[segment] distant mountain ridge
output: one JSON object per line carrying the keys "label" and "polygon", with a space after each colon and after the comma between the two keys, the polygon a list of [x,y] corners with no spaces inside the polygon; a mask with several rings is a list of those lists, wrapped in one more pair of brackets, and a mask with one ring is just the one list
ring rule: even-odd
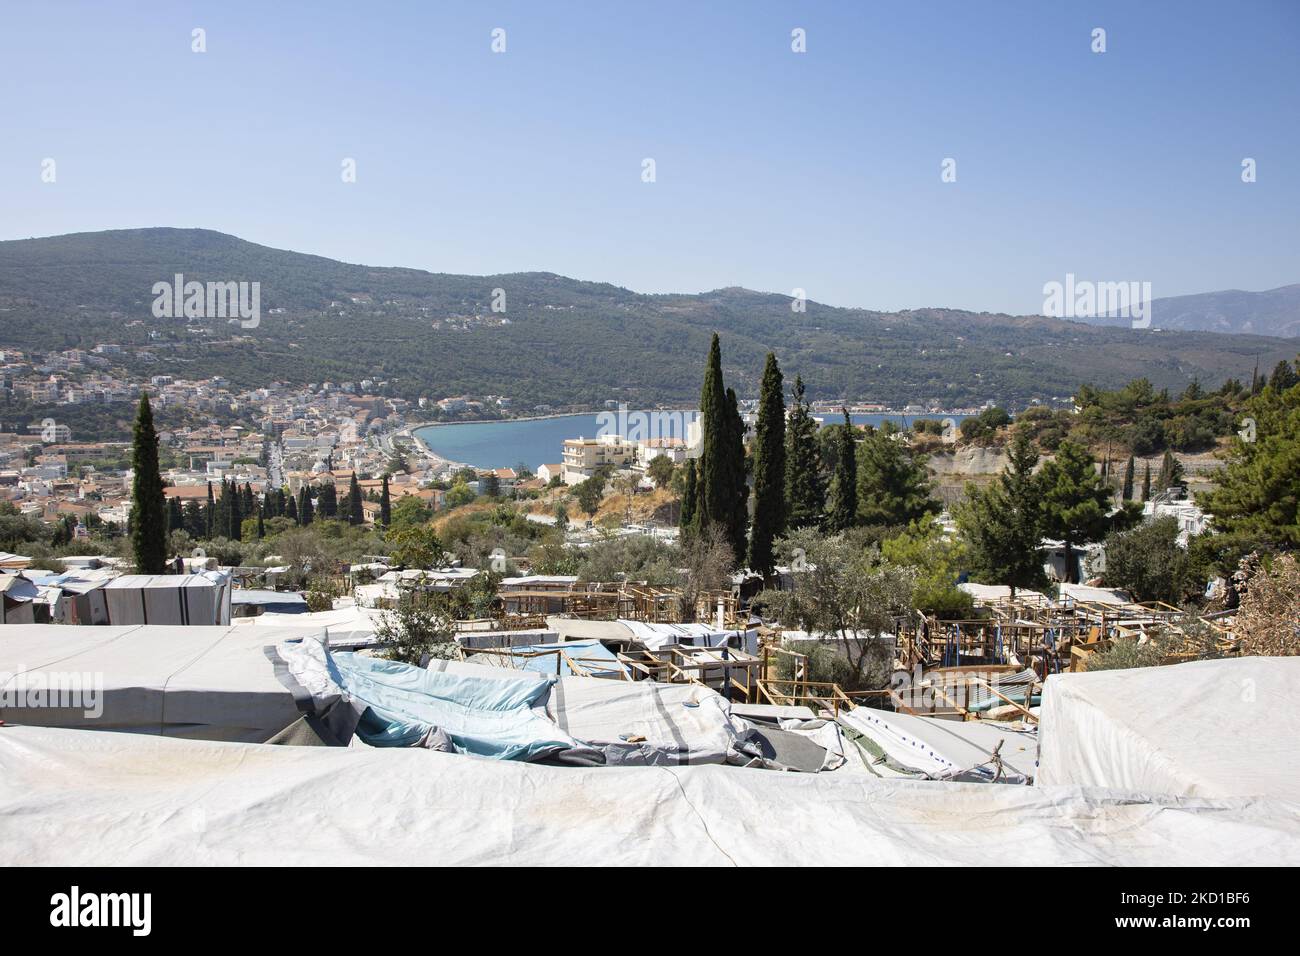
{"label": "distant mountain ridge", "polygon": [[[1151,326],[1166,330],[1189,331],[1206,331],[1233,334],[1251,334],[1284,337],[1300,337],[1300,284],[1293,284],[1259,292],[1228,290],[1153,299],[1151,303]],[[1127,318],[1096,319],[1098,324],[1113,325],[1130,324]]]}
{"label": "distant mountain ridge", "polygon": [[[830,307],[811,301],[797,311],[788,296],[731,287],[700,294],[639,294],[610,284],[581,281],[549,273],[468,276],[353,264],[259,245],[211,230],[149,228],[0,242],[0,345],[45,352],[112,342],[126,347],[132,371],[190,377],[220,374],[246,388],[269,382],[386,382],[390,392],[408,397],[502,396],[515,408],[688,403],[697,400],[703,362],[712,330],[722,334],[726,379],[742,397],[756,395],[765,353],[775,350],[789,381],[801,374],[812,397],[902,405],[912,403],[954,408],[993,400],[1015,405],[1068,397],[1083,382],[1111,388],[1143,375],[1160,387],[1180,390],[1196,378],[1206,387],[1295,356],[1296,343],[1272,337],[1106,327],[1046,318],[936,309],[884,312]],[[215,319],[154,318],[152,287],[180,273],[189,281],[259,281],[262,321],[250,330]]]}

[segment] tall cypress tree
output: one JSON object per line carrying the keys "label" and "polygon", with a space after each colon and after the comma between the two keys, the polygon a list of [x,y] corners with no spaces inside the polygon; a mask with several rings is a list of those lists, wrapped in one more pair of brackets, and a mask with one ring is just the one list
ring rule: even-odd
{"label": "tall cypress tree", "polygon": [[679,519],[679,533],[681,538],[684,542],[693,532],[697,515],[697,508],[698,494],[696,460],[692,458],[687,460],[684,484],[684,489],[681,503]]}
{"label": "tall cypress tree", "polygon": [[337,490],[332,477],[321,487],[318,499],[318,512],[322,518],[336,518],[338,514],[338,507]]}
{"label": "tall cypress tree", "polygon": [[295,497],[288,494],[285,510],[285,516],[292,520],[297,524],[301,524],[299,519],[298,510]]}
{"label": "tall cypress tree", "polygon": [[765,576],[771,573],[774,567],[773,540],[784,532],[786,523],[785,480],[785,429],[786,422],[782,375],[774,353],[768,352],[761,385],[753,455],[754,487],[755,500],[747,563],[749,568]]}
{"label": "tall cypress tree", "polygon": [[834,532],[847,530],[856,523],[858,506],[856,448],[856,430],[851,421],[847,408],[842,408],[844,422],[837,443],[837,458],[834,483],[834,504],[828,519],[828,529]]}
{"label": "tall cypress tree", "polygon": [[235,480],[231,479],[229,491],[229,502],[227,516],[230,528],[229,537],[233,540],[242,540],[242,515],[241,496]]}
{"label": "tall cypress tree", "polygon": [[1124,474],[1121,492],[1121,499],[1124,501],[1129,501],[1133,499],[1135,472],[1135,462],[1134,457],[1130,455],[1127,462]]}
{"label": "tall cypress tree", "polygon": [[695,526],[702,531],[714,524],[721,525],[725,534],[730,517],[732,504],[730,497],[734,491],[731,469],[727,457],[731,442],[730,434],[732,430],[729,404],[722,378],[719,335],[713,333],[701,392],[700,409],[700,422],[702,430],[702,448],[697,475],[697,498]]}
{"label": "tall cypress tree", "polygon": [[818,526],[822,521],[825,508],[825,490],[822,482],[818,427],[810,412],[801,378],[797,375],[793,395],[793,406],[788,423],[785,486],[788,526],[795,529]]}
{"label": "tall cypress tree", "polygon": [[305,484],[301,490],[300,500],[298,509],[299,517],[299,522],[303,527],[311,524],[314,518],[314,508],[310,485]]}
{"label": "tall cypress tree", "polygon": [[380,505],[380,517],[381,525],[385,528],[389,526],[391,518],[391,501],[389,483],[389,476],[386,472],[382,477],[382,487]]}
{"label": "tall cypress tree", "polygon": [[257,507],[257,521],[256,534],[259,541],[265,537],[264,517],[265,505]]}
{"label": "tall cypress tree", "polygon": [[214,496],[211,482],[207,481],[207,503],[205,513],[205,533],[204,537],[209,540],[213,538],[215,529],[216,511]]}
{"label": "tall cypress tree", "polygon": [[362,498],[355,470],[351,475],[349,490],[349,501],[348,520],[350,524],[358,525],[363,523]]}
{"label": "tall cypress tree", "polygon": [[724,450],[725,460],[727,464],[726,475],[730,482],[731,489],[728,501],[730,506],[727,513],[725,528],[727,539],[738,562],[745,558],[747,547],[748,509],[749,489],[747,481],[744,442],[745,426],[739,410],[738,399],[733,389],[729,387],[726,391],[727,405],[727,444]]}
{"label": "tall cypress tree", "polygon": [[163,574],[166,570],[167,558],[165,498],[159,467],[158,440],[147,394],[142,394],[138,408],[133,437],[133,469],[134,475],[131,537],[133,553],[137,572],[143,574]]}
{"label": "tall cypress tree", "polygon": [[1150,496],[1152,479],[1150,461],[1145,463],[1144,478],[1142,488],[1142,496],[1141,500],[1145,502],[1149,500]]}
{"label": "tall cypress tree", "polygon": [[168,531],[180,529],[184,528],[184,519],[181,504],[179,499],[175,497],[167,498]]}

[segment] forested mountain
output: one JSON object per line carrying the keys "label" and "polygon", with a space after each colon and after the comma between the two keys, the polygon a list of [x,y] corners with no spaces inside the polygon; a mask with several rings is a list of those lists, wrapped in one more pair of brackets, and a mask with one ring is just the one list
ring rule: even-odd
{"label": "forested mountain", "polygon": [[[1151,303],[1151,325],[1156,328],[1180,331],[1202,331],[1294,337],[1300,336],[1300,283],[1259,292],[1229,290],[1153,299]],[[1096,319],[1099,324],[1128,325],[1132,322],[1127,318]]]}
{"label": "forested mountain", "polygon": [[[952,408],[992,399],[1012,406],[1071,395],[1080,383],[1115,388],[1137,377],[1180,391],[1195,378],[1207,387],[1295,356],[1295,343],[1268,337],[1111,328],[1039,317],[928,309],[890,313],[807,304],[804,312],[793,311],[790,297],[731,287],[700,294],[643,295],[611,285],[540,273],[469,276],[357,265],[270,248],[208,230],[151,228],[0,242],[0,344],[39,352],[114,343],[130,347],[135,370],[191,377],[217,373],[244,387],[270,382],[385,381],[394,394],[437,398],[461,394],[509,396],[515,407],[597,405],[609,399],[636,404],[694,402],[699,388],[698,357],[706,352],[712,330],[722,334],[727,378],[742,396],[755,395],[765,353],[775,350],[788,377],[803,376],[811,396],[899,404],[935,401]],[[179,273],[188,281],[260,281],[262,321],[252,330],[222,320],[154,318],[152,287]],[[494,290],[504,290],[505,312],[493,312]]]}

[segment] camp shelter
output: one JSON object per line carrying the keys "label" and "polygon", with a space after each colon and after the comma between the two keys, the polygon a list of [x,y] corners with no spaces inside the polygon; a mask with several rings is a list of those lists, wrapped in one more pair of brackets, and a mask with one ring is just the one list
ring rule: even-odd
{"label": "camp shelter", "polygon": [[96,864],[336,866],[345,865],[715,865],[719,866],[952,865],[987,875],[991,861],[1011,861],[1025,873],[1047,865],[1300,865],[1300,813],[1294,804],[1255,798],[1179,798],[1071,787],[1002,787],[872,779],[861,775],[776,773],[719,766],[586,768],[472,759],[415,749],[279,747],[25,727],[0,727],[0,864],[86,865]]}
{"label": "camp shelter", "polygon": [[110,623],[117,625],[228,625],[231,617],[231,579],[229,574],[217,571],[205,571],[200,573],[175,575],[124,575],[107,582],[103,587]]}
{"label": "camp shelter", "polygon": [[[264,645],[303,637],[314,632],[291,628],[278,630],[241,626],[212,627],[15,625],[0,628],[0,718],[7,723],[122,731],[180,737],[263,742],[299,717],[291,696],[277,680],[263,650]],[[57,707],[14,693],[25,687],[71,685],[83,687],[78,705]]]}
{"label": "camp shelter", "polygon": [[956,721],[859,707],[841,712],[837,718],[848,738],[862,750],[868,767],[880,776],[905,776],[925,779],[1024,784],[1033,779],[1038,740],[1032,732],[989,721]]}
{"label": "camp shelter", "polygon": [[1247,657],[1182,663],[1175,665],[1052,675],[1046,681],[1039,724],[1040,748],[1038,783],[1046,785],[1076,784],[1136,790],[1148,793],[1201,797],[1264,796],[1300,803],[1300,657]]}
{"label": "camp shelter", "polygon": [[270,613],[282,615],[301,615],[308,612],[308,606],[302,595],[296,592],[238,588],[233,590],[230,595],[232,617],[255,617]]}

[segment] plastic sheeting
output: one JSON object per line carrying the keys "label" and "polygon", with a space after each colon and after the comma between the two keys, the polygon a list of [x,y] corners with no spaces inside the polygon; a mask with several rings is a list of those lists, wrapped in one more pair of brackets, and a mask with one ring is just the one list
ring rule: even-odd
{"label": "plastic sheeting", "polygon": [[11,707],[0,700],[0,719],[13,723],[53,727],[80,727],[195,738],[263,742],[298,717],[292,697],[276,678],[262,651],[265,644],[317,635],[316,631],[292,628],[275,629],[234,626],[217,627],[16,625],[0,627],[0,690],[77,682],[97,693],[98,707],[75,706],[53,707],[35,698],[13,700]]}
{"label": "plastic sheeting", "polygon": [[0,728],[0,864],[241,865],[303,866],[374,865],[962,865],[986,869],[991,865],[1300,865],[1300,806],[1266,800],[1157,797],[1074,788],[1004,787],[879,780],[843,774],[787,774],[728,767],[589,769],[470,759],[410,749],[277,747],[19,727]]}
{"label": "plastic sheeting", "polygon": [[421,669],[408,664],[366,657],[350,652],[328,654],[319,640],[282,645],[274,650],[295,682],[310,695],[313,716],[340,698],[350,703],[359,718],[354,731],[367,744],[377,747],[403,747],[422,746],[495,759],[530,760],[588,750],[558,727],[542,709],[550,692],[551,682],[518,677],[500,670],[492,677]]}
{"label": "plastic sheeting", "polygon": [[859,708],[839,714],[839,721],[846,727],[868,738],[892,763],[908,772],[938,780],[959,780],[969,782],[994,782],[996,775],[992,759],[993,750],[1001,744],[999,755],[1005,768],[1000,783],[1024,784],[1033,778],[1037,743],[1034,734],[991,722],[946,720]]}
{"label": "plastic sheeting", "polygon": [[1040,719],[1039,783],[1044,784],[1085,784],[1189,796],[1266,796],[1300,801],[1300,658],[1244,658],[1194,662],[1167,666],[1049,676],[1046,683]]}

